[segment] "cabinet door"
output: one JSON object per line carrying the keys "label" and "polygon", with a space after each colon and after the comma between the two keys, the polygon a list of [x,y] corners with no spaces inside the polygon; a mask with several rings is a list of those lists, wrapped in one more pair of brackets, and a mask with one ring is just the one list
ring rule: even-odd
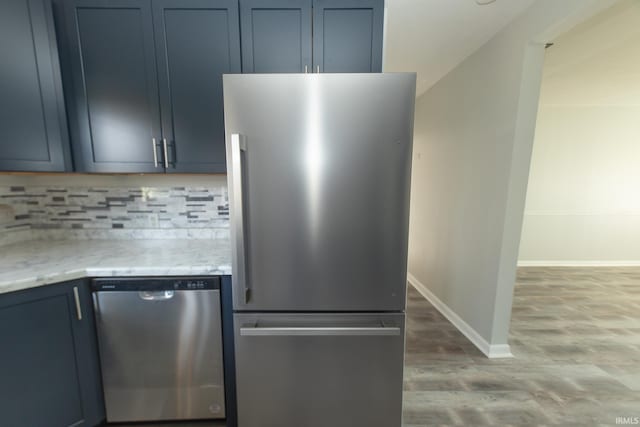
{"label": "cabinet door", "polygon": [[168,172],[226,172],[222,82],[222,74],[240,73],[240,43],[237,0],[155,0],[153,4],[156,50],[158,55],[163,137],[163,148],[166,139]]}
{"label": "cabinet door", "polygon": [[351,73],[382,72],[382,54],[384,15],[384,0],[313,0],[313,58],[314,70],[318,69],[322,72],[337,73]]}
{"label": "cabinet door", "polygon": [[[60,285],[66,287],[68,297],[75,299],[74,288],[77,288],[79,305],[72,307],[73,326],[76,356],[80,385],[85,426],[98,426],[105,418],[105,410],[99,356],[93,301],[90,286],[89,279],[83,279]],[[79,312],[81,319],[77,319]]]}
{"label": "cabinet door", "polygon": [[64,171],[69,158],[68,139],[56,43],[51,6],[46,0],[1,0],[0,5],[0,55],[2,62],[0,69],[0,170],[45,171]]}
{"label": "cabinet door", "polygon": [[[77,169],[90,172],[159,172],[164,171],[154,159],[160,160],[160,120],[157,78],[150,0],[69,0],[66,4],[66,20],[68,28],[73,93],[67,96],[73,108],[71,116],[73,146]],[[158,142],[157,146],[153,144],[154,138]]]}
{"label": "cabinet door", "polygon": [[83,304],[76,305],[74,287],[78,289],[78,297],[89,290],[83,281],[59,285],[53,285],[4,295],[0,295],[0,340],[2,347],[0,354],[0,425],[7,426],[55,427],[70,426],[95,426],[104,418],[99,381],[96,377],[97,355],[91,305]]}
{"label": "cabinet door", "polygon": [[240,13],[243,73],[297,73],[304,72],[306,68],[311,73],[311,39],[312,35],[311,0],[240,0]]}

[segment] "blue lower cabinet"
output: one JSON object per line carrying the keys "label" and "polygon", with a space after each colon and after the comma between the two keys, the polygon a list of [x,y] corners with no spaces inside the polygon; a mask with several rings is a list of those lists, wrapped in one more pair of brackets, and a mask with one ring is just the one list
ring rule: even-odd
{"label": "blue lower cabinet", "polygon": [[93,311],[89,287],[85,280],[79,280],[0,295],[0,342],[2,346],[0,353],[0,425],[7,427],[27,426],[34,427],[97,426],[105,419]]}
{"label": "blue lower cabinet", "polygon": [[236,373],[235,363],[234,340],[233,309],[232,284],[232,277],[229,275],[221,276],[221,306],[223,335],[223,348],[225,387],[226,427],[237,427]]}

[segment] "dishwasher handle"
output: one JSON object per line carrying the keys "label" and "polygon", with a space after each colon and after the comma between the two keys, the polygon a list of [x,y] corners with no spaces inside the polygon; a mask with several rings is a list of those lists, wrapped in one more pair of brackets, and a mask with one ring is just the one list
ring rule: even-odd
{"label": "dishwasher handle", "polygon": [[163,301],[168,300],[174,298],[175,292],[171,290],[163,290],[161,291],[140,291],[138,294],[141,299],[147,301]]}

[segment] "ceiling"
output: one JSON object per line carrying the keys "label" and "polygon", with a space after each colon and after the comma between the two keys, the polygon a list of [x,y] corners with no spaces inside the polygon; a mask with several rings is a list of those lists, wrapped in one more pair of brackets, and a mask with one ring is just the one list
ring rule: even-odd
{"label": "ceiling", "polygon": [[414,71],[418,73],[417,82],[417,92],[419,96],[468,56],[489,40],[489,39],[532,4],[535,0],[497,0],[493,3],[482,6],[478,5],[475,0],[386,0],[386,25],[385,54],[383,70],[387,72],[400,71]]}

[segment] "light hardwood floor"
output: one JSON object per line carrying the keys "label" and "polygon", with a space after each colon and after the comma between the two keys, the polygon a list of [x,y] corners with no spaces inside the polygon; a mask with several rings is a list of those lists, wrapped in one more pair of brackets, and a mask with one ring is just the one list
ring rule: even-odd
{"label": "light hardwood floor", "polygon": [[640,417],[640,268],[523,268],[518,270],[514,300],[510,342],[514,359],[488,360],[410,285],[408,293],[407,346],[405,374],[404,423],[407,427],[449,425],[472,426],[492,425],[501,426],[597,426],[616,425],[616,417]]}

